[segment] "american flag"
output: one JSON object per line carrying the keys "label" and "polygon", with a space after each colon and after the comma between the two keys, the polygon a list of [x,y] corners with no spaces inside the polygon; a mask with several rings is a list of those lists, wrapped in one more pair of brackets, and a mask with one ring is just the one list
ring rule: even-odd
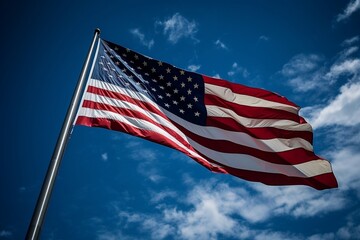
{"label": "american flag", "polygon": [[253,88],[206,76],[175,67],[169,64],[143,55],[100,38],[91,74],[77,115],[76,124],[94,127],[100,127],[123,132],[150,140],[181,151],[213,172],[228,173],[246,180],[260,182],[270,185],[307,185],[318,189],[337,188],[337,183],[329,162],[315,155],[313,151],[312,140],[313,136],[311,127],[298,113],[299,107],[285,98],[274,93],[261,89]]}

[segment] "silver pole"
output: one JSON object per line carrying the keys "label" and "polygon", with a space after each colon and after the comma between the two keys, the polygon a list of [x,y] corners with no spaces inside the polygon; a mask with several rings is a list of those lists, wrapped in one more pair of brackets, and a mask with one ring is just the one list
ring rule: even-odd
{"label": "silver pole", "polygon": [[64,121],[62,127],[60,134],[58,138],[56,146],[53,153],[51,161],[48,168],[46,176],[44,180],[30,224],[27,232],[26,239],[31,240],[39,239],[41,229],[47,209],[50,198],[59,167],[68,141],[76,113],[77,107],[79,103],[85,80],[85,78],[88,68],[90,60],[96,41],[100,34],[100,29],[96,28],[94,34],[94,36],[85,61],[76,87],[73,94],[72,99],[70,104]]}

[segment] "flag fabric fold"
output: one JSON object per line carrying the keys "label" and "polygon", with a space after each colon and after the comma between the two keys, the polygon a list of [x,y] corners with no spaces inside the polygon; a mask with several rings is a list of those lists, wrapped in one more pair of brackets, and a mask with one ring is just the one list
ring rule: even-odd
{"label": "flag fabric fold", "polygon": [[260,182],[270,185],[307,185],[320,190],[337,187],[337,182],[329,162],[315,155],[312,144],[313,138],[312,128],[298,113],[299,107],[285,98],[269,91],[233,83],[177,68],[169,64],[146,56],[108,41],[101,39],[94,64],[77,116],[76,124],[92,127],[101,127],[134,135],[175,149],[184,153],[213,172],[228,173],[246,180]]}

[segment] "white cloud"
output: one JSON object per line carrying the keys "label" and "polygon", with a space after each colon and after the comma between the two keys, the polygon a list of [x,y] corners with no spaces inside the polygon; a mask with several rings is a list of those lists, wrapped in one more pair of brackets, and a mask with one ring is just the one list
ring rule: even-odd
{"label": "white cloud", "polygon": [[149,49],[151,49],[154,44],[155,43],[153,39],[149,40],[146,39],[144,34],[137,28],[133,29],[131,29],[130,32],[133,36],[140,40],[140,43],[145,46]]}
{"label": "white cloud", "polygon": [[137,160],[140,162],[137,169],[140,174],[148,178],[148,179],[154,183],[158,183],[164,179],[164,178],[160,173],[159,169],[156,164],[156,160],[161,158],[161,154],[159,154],[156,150],[149,148],[141,147],[141,143],[140,145],[132,143],[129,148],[130,150],[130,157],[135,160]]}
{"label": "white cloud", "polygon": [[161,26],[163,29],[163,34],[167,36],[169,41],[174,44],[178,42],[181,38],[191,38],[196,42],[200,41],[195,38],[195,35],[198,30],[198,26],[196,22],[194,21],[190,21],[178,13],[175,13],[172,17],[164,21],[156,21],[155,25],[157,26]]}
{"label": "white cloud", "polygon": [[218,39],[219,40],[216,40],[214,44],[218,47],[223,49],[228,50],[228,48],[223,42]]}
{"label": "white cloud", "polygon": [[343,21],[344,20],[348,18],[355,12],[360,9],[360,0],[351,0],[347,6],[342,13],[337,16],[337,22]]}
{"label": "white cloud", "polygon": [[342,63],[337,63],[332,66],[329,71],[326,75],[325,77],[333,81],[334,81],[342,75],[348,74],[353,75],[358,75],[356,74],[360,73],[360,59],[348,59],[341,62]]}
{"label": "white cloud", "polygon": [[360,150],[349,147],[346,147],[331,153],[331,157],[333,158],[333,168],[338,180],[340,186],[343,191],[347,190],[352,189],[356,190],[359,197],[360,197],[360,180],[359,169],[355,166],[359,166]]}
{"label": "white cloud", "polygon": [[214,75],[211,77],[221,79],[221,77],[218,73]]}
{"label": "white cloud", "polygon": [[108,153],[105,153],[101,154],[101,159],[106,162],[108,159]]}
{"label": "white cloud", "polygon": [[280,72],[283,76],[289,79],[288,83],[294,91],[299,92],[306,92],[311,90],[316,89],[320,86],[324,85],[324,80],[323,76],[325,70],[321,66],[323,59],[321,56],[314,54],[298,54],[291,58],[289,62],[285,64]]}
{"label": "white cloud", "polygon": [[359,41],[360,37],[359,39],[359,36],[354,36],[354,37],[344,40],[342,44],[340,45],[345,46],[349,46]]}
{"label": "white cloud", "polygon": [[320,63],[322,59],[319,55],[313,54],[299,54],[295,56],[289,61],[289,62],[284,65],[281,71],[282,75],[286,76],[287,77],[291,77],[298,76],[298,75],[311,72],[318,68]]}
{"label": "white cloud", "polygon": [[201,65],[190,65],[186,68],[189,70],[193,72],[195,72],[200,69]]}
{"label": "white cloud", "polygon": [[263,35],[259,37],[259,40],[264,41],[269,41],[270,38],[267,36]]}
{"label": "white cloud", "polygon": [[304,92],[319,88],[319,87],[324,85],[324,75],[325,69],[321,66],[324,59],[320,56],[315,54],[298,54],[291,58],[289,62],[285,64],[280,72],[283,76],[289,79],[288,83],[294,91],[299,92]]}
{"label": "white cloud", "polygon": [[239,74],[240,75],[244,78],[247,78],[250,74],[246,68],[241,66],[239,66],[237,62],[234,62],[232,65],[231,70],[226,74],[231,77]]}
{"label": "white cloud", "polygon": [[[225,183],[220,183],[214,180],[209,179],[205,182],[197,182],[183,198],[172,198],[177,201],[176,207],[166,204],[168,201],[161,197],[152,203],[157,205],[158,213],[152,214],[136,213],[123,211],[117,212],[122,226],[135,225],[142,232],[148,232],[152,239],[183,239],[192,240],[232,238],[241,239],[308,239],[307,237],[287,232],[276,231],[271,229],[256,229],[257,223],[263,223],[276,216],[291,216],[297,218],[305,218],[320,215],[343,208],[348,203],[342,191],[331,190],[327,191],[317,191],[306,186],[274,187],[266,186],[258,183],[250,184],[246,187],[232,187]],[[319,234],[311,236],[313,240],[332,235],[340,236],[336,229],[333,233]],[[347,231],[348,223],[342,231],[344,236]]]}
{"label": "white cloud", "polygon": [[[341,87],[339,95],[334,99],[330,101],[328,105],[322,108],[318,107],[311,109],[312,111],[308,119],[314,128],[318,128],[326,126],[335,125],[354,126],[360,123],[360,82],[347,84]],[[310,112],[309,109],[304,112]]]}
{"label": "white cloud", "polygon": [[167,190],[163,190],[165,191],[156,192],[152,191],[151,193],[151,197],[150,201],[153,203],[157,203],[164,200],[164,199],[169,198],[174,198],[178,195],[177,194],[175,191]]}
{"label": "white cloud", "polygon": [[13,234],[11,234],[13,233],[7,230],[1,230],[0,233],[0,237],[3,238],[8,238],[12,237]]}
{"label": "white cloud", "polygon": [[344,50],[340,53],[340,59],[345,59],[359,50],[359,47],[355,46],[351,46],[353,47],[350,47]]}

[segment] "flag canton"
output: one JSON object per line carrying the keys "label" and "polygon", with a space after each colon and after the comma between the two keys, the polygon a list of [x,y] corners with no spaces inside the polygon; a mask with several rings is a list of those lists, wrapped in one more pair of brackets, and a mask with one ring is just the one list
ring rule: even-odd
{"label": "flag canton", "polygon": [[190,122],[200,125],[205,125],[206,117],[206,110],[204,102],[204,83],[201,75],[181,69],[175,67],[167,63],[153,59],[126,48],[114,44],[103,40],[101,40],[97,61],[93,73],[92,77],[99,80],[111,83],[130,90],[141,93],[149,98],[164,109]]}

